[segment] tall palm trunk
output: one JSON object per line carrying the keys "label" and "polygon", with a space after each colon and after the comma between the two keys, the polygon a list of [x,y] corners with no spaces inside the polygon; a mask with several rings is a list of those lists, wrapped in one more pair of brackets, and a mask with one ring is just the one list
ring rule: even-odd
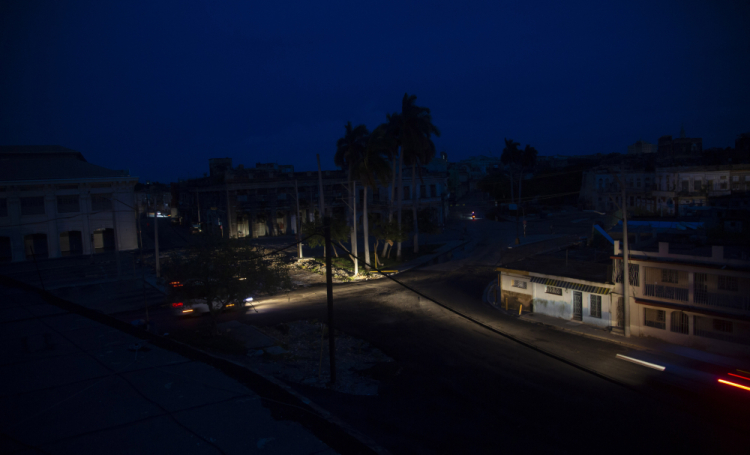
{"label": "tall palm trunk", "polygon": [[363,203],[363,234],[364,238],[365,260],[365,270],[368,271],[370,270],[370,260],[369,237],[368,215],[367,202],[367,186],[363,185],[363,194],[364,198]]}
{"label": "tall palm trunk", "polygon": [[[402,145],[401,149],[401,153],[399,155],[399,170],[398,185],[397,189],[398,193],[398,209],[397,214],[398,228],[400,232],[402,228],[402,211],[403,189],[403,159],[404,151]],[[400,240],[397,244],[397,254],[396,258],[399,262],[401,259],[401,252],[402,244]]]}
{"label": "tall palm trunk", "polygon": [[394,190],[396,183],[397,176],[396,173],[396,161],[395,156],[393,156],[392,163],[392,174],[390,193],[391,197],[389,203],[389,214],[388,221],[391,222],[393,221],[394,201]]}
{"label": "tall palm trunk", "polygon": [[357,226],[356,197],[356,181],[351,180],[351,205],[352,217],[351,238],[352,254],[354,258],[354,275],[357,276],[358,274],[358,251]]}
{"label": "tall palm trunk", "polygon": [[413,240],[414,244],[414,253],[418,253],[419,249],[418,238],[419,232],[418,228],[417,205],[419,197],[419,190],[416,179],[416,167],[419,159],[415,159],[415,161],[412,165],[412,183],[413,195],[412,200],[413,222],[414,236]]}

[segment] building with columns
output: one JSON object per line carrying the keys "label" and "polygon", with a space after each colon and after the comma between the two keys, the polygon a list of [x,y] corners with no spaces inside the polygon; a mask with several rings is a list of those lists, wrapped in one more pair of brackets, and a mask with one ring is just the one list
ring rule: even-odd
{"label": "building with columns", "polygon": [[[298,200],[299,204],[299,220],[312,220],[319,209],[320,184],[317,171],[295,172],[293,165],[280,165],[273,163],[257,163],[254,169],[243,165],[232,166],[232,158],[215,158],[209,160],[209,174],[201,178],[185,180],[173,184],[173,196],[178,208],[178,215],[185,223],[200,224],[204,230],[230,237],[258,237],[296,234],[298,222]],[[411,170],[404,167],[403,192],[403,211],[411,211],[418,190],[418,207],[420,211],[429,211],[434,221],[442,225],[447,215],[448,186],[446,170],[422,167],[421,177],[416,186],[411,184]],[[323,170],[322,175],[323,194],[326,212],[342,215],[347,211],[349,196],[346,172],[339,170]],[[390,186],[383,185],[367,191],[368,211],[371,221],[380,216],[386,216],[393,199]],[[356,209],[360,215],[364,196],[361,185],[357,183]]]}
{"label": "building with columns", "polygon": [[87,162],[81,153],[61,146],[0,146],[0,260],[15,262],[93,253],[111,250],[132,250],[138,247],[134,207],[133,189],[138,179],[129,175],[128,171],[107,169]]}

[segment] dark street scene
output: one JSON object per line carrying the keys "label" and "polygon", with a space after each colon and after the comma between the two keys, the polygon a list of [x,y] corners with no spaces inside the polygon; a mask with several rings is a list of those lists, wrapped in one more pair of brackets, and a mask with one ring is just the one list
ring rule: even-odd
{"label": "dark street scene", "polygon": [[750,444],[750,3],[728,1],[532,2],[321,2],[6,0],[0,8],[0,454],[239,454],[320,455],[747,453]]}

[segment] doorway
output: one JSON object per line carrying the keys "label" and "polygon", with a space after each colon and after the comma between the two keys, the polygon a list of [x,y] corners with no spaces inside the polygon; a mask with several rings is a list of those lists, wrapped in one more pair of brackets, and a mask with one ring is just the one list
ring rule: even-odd
{"label": "doorway", "polygon": [[573,295],[573,320],[582,321],[582,293],[574,290]]}

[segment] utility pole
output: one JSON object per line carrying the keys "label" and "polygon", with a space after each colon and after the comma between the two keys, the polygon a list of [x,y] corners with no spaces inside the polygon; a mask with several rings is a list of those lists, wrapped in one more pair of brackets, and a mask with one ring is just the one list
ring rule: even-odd
{"label": "utility pole", "polygon": [[159,248],[158,225],[158,215],[156,209],[156,197],[154,197],[154,228],[155,256],[155,266],[156,278],[160,278],[160,267]]}
{"label": "utility pole", "polygon": [[296,226],[297,240],[298,257],[300,260],[303,256],[302,250],[301,235],[300,229],[301,229],[300,209],[299,204],[299,197],[297,181],[295,178],[295,189],[296,211],[295,224]]}
{"label": "utility pole", "polygon": [[[318,167],[319,181],[319,207],[321,220],[324,220],[325,218],[324,195],[323,190],[322,174],[320,162],[320,158],[319,154],[316,154]],[[324,247],[324,256],[328,249],[327,243]]]}
{"label": "utility pole", "polygon": [[335,385],[336,379],[335,354],[335,331],[333,319],[333,304],[332,281],[332,260],[331,256],[332,252],[331,237],[331,218],[327,215],[324,219],[324,229],[326,249],[326,276],[327,298],[328,320],[329,347],[330,367],[330,383]]}
{"label": "utility pole", "polygon": [[626,188],[624,183],[625,177],[623,168],[623,180],[618,179],[619,182],[622,189],[622,201],[623,229],[623,298],[623,306],[624,328],[625,338],[630,337],[630,314],[628,302],[629,292],[629,253],[628,242],[627,219],[627,209]]}
{"label": "utility pole", "polygon": [[121,267],[119,249],[119,244],[117,224],[116,217],[116,209],[115,202],[118,200],[113,196],[111,200],[112,212],[112,217],[113,231],[115,247],[115,257],[117,265],[117,281],[121,280]]}

